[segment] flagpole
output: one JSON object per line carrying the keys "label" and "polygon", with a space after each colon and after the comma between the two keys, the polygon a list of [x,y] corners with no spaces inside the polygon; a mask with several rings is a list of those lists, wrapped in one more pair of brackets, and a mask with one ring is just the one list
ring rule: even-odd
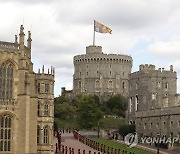
{"label": "flagpole", "polygon": [[95,46],[95,19],[94,21],[94,26],[93,39],[93,46]]}

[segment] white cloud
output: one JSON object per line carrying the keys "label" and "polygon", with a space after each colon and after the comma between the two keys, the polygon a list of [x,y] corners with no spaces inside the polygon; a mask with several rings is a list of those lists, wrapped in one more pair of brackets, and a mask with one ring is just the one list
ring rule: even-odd
{"label": "white cloud", "polygon": [[148,50],[153,54],[158,56],[161,57],[165,57],[169,58],[170,57],[175,59],[180,58],[177,56],[180,56],[180,38],[177,38],[166,42],[164,41],[157,41],[149,46]]}
{"label": "white cloud", "polygon": [[[56,67],[56,72],[55,95],[60,94],[60,90],[62,86],[72,87],[73,62],[73,56],[79,54],[85,53],[85,47],[92,44],[93,34],[93,21],[94,19],[110,27],[113,31],[112,35],[96,33],[96,44],[102,46],[105,53],[122,53],[127,54],[131,53],[133,55],[134,63],[137,64],[143,63],[147,61],[151,61],[163,67],[170,63],[176,62],[174,65],[175,69],[179,72],[178,61],[180,46],[180,31],[179,27],[180,23],[180,0],[153,0],[149,1],[139,0],[117,0],[88,0],[28,0],[0,0],[0,17],[2,22],[0,26],[0,40],[7,41],[14,41],[14,34],[18,33],[20,24],[24,24],[26,35],[28,30],[32,30],[32,59],[36,70],[44,64],[47,67],[53,66]],[[149,42],[146,44],[138,42]]]}

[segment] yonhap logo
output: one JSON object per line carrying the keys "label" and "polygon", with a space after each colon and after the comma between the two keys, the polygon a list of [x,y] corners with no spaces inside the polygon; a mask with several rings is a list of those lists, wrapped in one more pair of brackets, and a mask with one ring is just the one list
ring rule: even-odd
{"label": "yonhap logo", "polygon": [[136,146],[138,142],[138,138],[137,133],[130,133],[126,135],[124,140],[126,145],[130,147],[131,148]]}
{"label": "yonhap logo", "polygon": [[[157,137],[148,137],[147,136],[139,138],[139,142],[143,144],[145,143],[149,144],[151,143],[160,144],[158,143],[169,144],[180,143],[180,138],[178,137],[159,137],[161,136]],[[124,139],[125,144],[131,148],[136,146],[138,143],[138,137],[137,133],[130,133],[126,135]]]}

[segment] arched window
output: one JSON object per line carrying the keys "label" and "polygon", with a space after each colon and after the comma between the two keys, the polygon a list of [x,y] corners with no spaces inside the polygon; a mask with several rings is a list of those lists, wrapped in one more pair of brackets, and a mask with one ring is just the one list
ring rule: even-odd
{"label": "arched window", "polygon": [[41,84],[39,82],[37,85],[37,92],[40,93],[41,91]]}
{"label": "arched window", "polygon": [[40,142],[40,126],[38,124],[37,129],[37,144],[41,143]]}
{"label": "arched window", "polygon": [[135,98],[135,111],[138,111],[139,100],[138,99],[138,95],[136,95]]}
{"label": "arched window", "polygon": [[11,128],[12,123],[10,122],[12,122],[11,117],[7,115],[2,115],[4,116],[0,116],[0,153],[3,152],[11,151],[11,144],[12,146],[11,139],[12,135],[11,134],[12,129]]}
{"label": "arched window", "polygon": [[81,81],[78,82],[78,87],[81,88]]}
{"label": "arched window", "polygon": [[45,103],[44,106],[44,116],[49,116],[49,107],[48,103]]}
{"label": "arched window", "polygon": [[38,102],[37,109],[37,115],[40,116],[41,114],[41,110],[40,112],[41,108],[40,102]]}
{"label": "arched window", "polygon": [[168,89],[169,85],[167,81],[165,84],[165,88]]}
{"label": "arched window", "polygon": [[122,88],[124,91],[125,87],[125,82],[123,80],[122,84]]}
{"label": "arched window", "polygon": [[49,144],[49,127],[47,126],[46,125],[43,129],[43,136],[44,134],[43,140],[44,145],[45,144]]}
{"label": "arched window", "polygon": [[6,64],[1,67],[0,68],[0,99],[12,99],[13,87],[13,68],[12,64]]}
{"label": "arched window", "polygon": [[130,97],[129,102],[129,111],[131,114],[132,110],[132,97]]}
{"label": "arched window", "polygon": [[111,90],[113,87],[113,83],[111,79],[108,83],[108,86]]}
{"label": "arched window", "polygon": [[95,88],[99,88],[100,87],[100,83],[99,80],[96,80],[95,84]]}

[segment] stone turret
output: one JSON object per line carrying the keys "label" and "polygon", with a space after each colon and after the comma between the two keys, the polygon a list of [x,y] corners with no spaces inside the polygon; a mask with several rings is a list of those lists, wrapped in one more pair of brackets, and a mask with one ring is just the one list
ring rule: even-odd
{"label": "stone turret", "polygon": [[31,43],[32,41],[31,37],[31,33],[32,32],[28,31],[28,37],[27,42],[27,46],[31,51]]}
{"label": "stone turret", "polygon": [[18,40],[17,42],[18,38],[16,34],[15,37],[15,42],[13,43],[18,44]]}
{"label": "stone turret", "polygon": [[100,46],[90,46],[86,47],[86,54],[102,54],[102,47]]}

